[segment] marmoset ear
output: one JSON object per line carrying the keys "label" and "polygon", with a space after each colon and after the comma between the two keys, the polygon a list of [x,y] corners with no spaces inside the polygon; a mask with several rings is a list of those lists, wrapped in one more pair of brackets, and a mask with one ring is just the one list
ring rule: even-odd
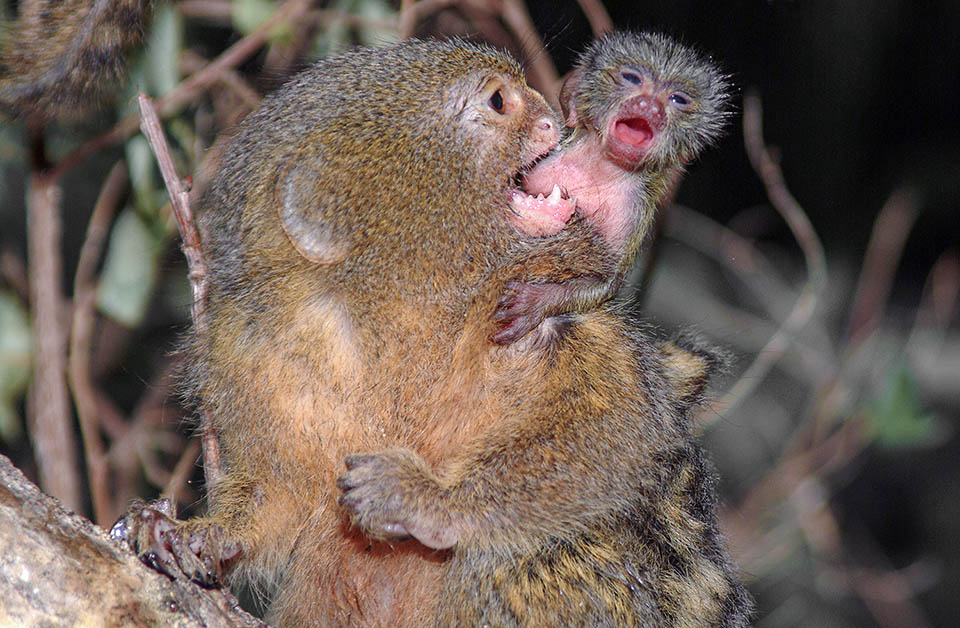
{"label": "marmoset ear", "polygon": [[725,370],[730,362],[730,357],[726,352],[711,345],[695,332],[684,332],[676,340],[662,343],[658,346],[661,364],[671,393],[683,405],[691,406],[702,402],[705,397],[705,392],[710,378]]}
{"label": "marmoset ear", "polygon": [[[288,167],[280,174],[275,191],[280,222],[289,240],[298,253],[309,261],[322,264],[338,263],[344,260],[351,246],[347,235],[338,233],[336,226],[323,217],[332,215],[327,206],[336,203],[336,199],[330,198],[317,188],[317,174],[323,167],[322,158],[307,163],[292,157]],[[349,211],[343,208],[336,208],[340,211]]]}

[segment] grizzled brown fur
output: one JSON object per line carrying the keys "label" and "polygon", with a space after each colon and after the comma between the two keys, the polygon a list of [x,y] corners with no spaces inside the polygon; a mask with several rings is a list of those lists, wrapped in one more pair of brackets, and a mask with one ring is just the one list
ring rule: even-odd
{"label": "grizzled brown fur", "polygon": [[345,491],[344,504],[359,526],[385,538],[397,521],[418,539],[454,546],[438,607],[438,626],[745,626],[751,603],[732,567],[717,528],[712,473],[692,435],[687,411],[702,399],[703,387],[718,364],[709,350],[696,343],[654,343],[616,313],[600,310],[553,322],[552,337],[524,347],[526,341],[486,356],[488,396],[515,400],[505,416],[485,431],[461,438],[440,464],[429,464],[407,449],[348,457],[348,472],[339,482]]}
{"label": "grizzled brown fur", "polygon": [[[210,266],[209,331],[190,346],[189,391],[219,432],[225,469],[208,516],[189,527],[218,526],[243,549],[236,576],[274,594],[269,618],[281,625],[427,625],[439,590],[444,558],[415,543],[372,546],[359,530],[352,529],[337,502],[336,480],[347,454],[402,445],[424,452],[437,447],[437,426],[451,423],[451,404],[481,428],[482,419],[471,411],[471,390],[482,385],[477,375],[450,366],[475,359],[456,356],[458,340],[476,291],[519,240],[507,222],[507,190],[517,172],[557,144],[556,120],[540,95],[528,88],[514,60],[489,48],[462,43],[410,42],[379,50],[360,50],[321,62],[274,95],[240,126],[212,189],[202,202],[201,225]],[[489,112],[488,102],[496,91],[512,107],[510,116]]]}
{"label": "grizzled brown fur", "polygon": [[103,103],[105,91],[125,72],[127,52],[143,39],[144,27],[152,10],[154,0],[24,0],[19,3],[19,16],[0,40],[0,112],[10,116],[28,112],[44,119],[66,119],[79,117]]}

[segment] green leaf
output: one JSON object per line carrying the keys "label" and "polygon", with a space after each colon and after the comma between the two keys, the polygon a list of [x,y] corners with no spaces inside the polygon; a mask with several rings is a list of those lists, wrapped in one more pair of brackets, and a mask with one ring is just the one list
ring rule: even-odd
{"label": "green leaf", "polygon": [[134,203],[142,214],[151,215],[156,212],[157,207],[155,191],[158,185],[155,178],[154,157],[148,142],[143,135],[138,135],[131,138],[126,142],[124,147],[134,195]]}
{"label": "green leaf", "polygon": [[25,390],[31,374],[32,350],[32,335],[28,315],[15,295],[7,291],[0,291],[0,439],[8,443],[16,441],[22,431],[22,423],[16,411],[17,404]]}
{"label": "green leaf", "polygon": [[144,70],[149,93],[154,96],[160,96],[172,90],[180,81],[178,62],[183,46],[184,25],[182,15],[170,4],[163,4],[156,11],[149,34],[144,61]]}
{"label": "green leaf", "polygon": [[[232,21],[235,28],[244,35],[248,35],[254,31],[272,16],[277,9],[275,0],[234,0],[231,5],[232,13]],[[273,41],[287,39],[292,36],[290,29],[286,24],[279,24],[270,31],[268,38]]]}
{"label": "green leaf", "polygon": [[135,327],[142,321],[153,294],[158,260],[162,242],[155,236],[150,227],[134,210],[126,209],[119,216],[112,230],[106,260],[98,287],[97,304],[103,313],[129,327]]}
{"label": "green leaf", "polygon": [[915,381],[907,367],[903,365],[893,365],[884,379],[884,385],[877,398],[870,406],[867,413],[870,419],[875,438],[879,444],[892,448],[914,447],[928,445],[934,440],[936,423],[933,416],[924,412],[920,402]]}
{"label": "green leaf", "polygon": [[[366,18],[374,22],[384,22],[389,23],[391,19],[396,17],[396,12],[383,0],[357,0],[355,4],[355,12],[359,17]],[[392,27],[384,28],[373,24],[358,28],[357,33],[361,44],[369,46],[382,46],[397,41],[397,29]]]}

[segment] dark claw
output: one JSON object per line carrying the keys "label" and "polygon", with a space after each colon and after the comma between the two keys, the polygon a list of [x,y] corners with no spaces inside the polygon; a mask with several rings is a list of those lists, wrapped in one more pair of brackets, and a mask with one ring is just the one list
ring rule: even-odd
{"label": "dark claw", "polygon": [[165,531],[163,536],[177,562],[181,572],[194,582],[204,587],[211,588],[219,586],[219,575],[211,566],[208,561],[204,561],[195,553],[190,550],[182,535],[176,529]]}
{"label": "dark claw", "polygon": [[537,319],[532,319],[524,316],[520,316],[512,320],[510,323],[493,334],[490,339],[494,344],[503,345],[509,345],[519,340],[537,326],[541,320]]}
{"label": "dark claw", "polygon": [[153,569],[172,578],[186,578],[206,588],[217,588],[221,586],[223,574],[241,554],[240,545],[232,541],[225,541],[223,529],[215,525],[198,527],[189,533],[190,527],[170,517],[175,514],[170,502],[159,501],[148,505],[140,504],[115,523],[111,530],[111,537],[127,543],[138,555],[141,561]]}
{"label": "dark claw", "polygon": [[533,284],[518,282],[507,282],[498,304],[498,309],[494,312],[493,319],[500,327],[489,339],[497,345],[506,345],[515,342],[537,327],[545,317],[546,308],[551,302],[551,296],[558,287],[554,284]]}

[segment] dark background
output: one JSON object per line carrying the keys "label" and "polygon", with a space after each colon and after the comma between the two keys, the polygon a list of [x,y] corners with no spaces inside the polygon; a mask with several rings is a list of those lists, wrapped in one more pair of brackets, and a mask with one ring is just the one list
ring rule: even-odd
{"label": "dark background", "polygon": [[[955,434],[960,408],[960,321],[955,301],[949,301],[935,334],[920,316],[934,266],[957,270],[960,239],[960,2],[893,0],[706,2],[669,0],[658,2],[605,2],[616,27],[668,32],[714,56],[739,88],[735,106],[740,111],[742,94],[752,89],[762,98],[766,141],[776,148],[788,186],[808,216],[826,251],[829,279],[812,325],[744,402],[720,415],[704,433],[722,478],[724,520],[735,542],[778,539],[766,560],[742,560],[745,577],[758,601],[758,627],[915,627],[956,625],[960,583],[960,441]],[[736,313],[762,311],[763,294],[749,295],[722,263],[693,252],[678,226],[659,239],[647,289],[633,298],[646,316],[667,331],[694,324],[737,354],[736,367],[718,387],[718,396],[733,386],[778,324],[754,327]],[[175,397],[159,384],[189,315],[181,256],[168,240],[159,255],[157,294],[142,325],[132,330],[102,319],[95,377],[122,413],[137,417],[152,391],[161,391],[155,427],[185,435]],[[910,376],[904,415],[916,411],[933,417],[932,436],[894,446],[870,440],[844,464],[806,484],[790,485],[780,501],[746,522],[742,506],[786,457],[800,427],[835,400],[830,382],[846,381],[849,392],[833,414],[836,421],[871,415],[892,388],[886,374],[899,363]],[[739,114],[733,117],[726,138],[691,167],[676,201],[733,230],[764,254],[794,296],[799,293],[804,277],[803,258],[791,232],[771,206],[744,150]],[[895,191],[908,191],[917,213],[899,259],[892,260],[892,292],[868,342],[853,346],[846,329],[875,218]],[[0,252],[25,260],[25,133],[12,122],[0,130]],[[125,152],[117,147],[97,155],[64,177],[64,283],[67,293],[90,211],[108,167]],[[530,1],[527,6],[561,75],[592,38],[591,28],[575,0]],[[201,21],[187,23],[186,42],[210,58],[239,37],[233,30]],[[75,144],[112,126],[107,114],[92,121],[53,130],[53,143]],[[30,474],[35,470],[26,438],[0,443],[0,449]],[[262,76],[263,54],[239,68],[258,89],[281,83],[284,75]],[[830,356],[823,382],[795,364]],[[156,455],[171,467],[183,446],[179,442]],[[158,491],[158,481],[139,479],[138,492],[147,498]],[[761,534],[741,536],[736,530],[755,524]],[[817,517],[799,513],[812,501]],[[0,289],[13,289],[7,277]]]}

